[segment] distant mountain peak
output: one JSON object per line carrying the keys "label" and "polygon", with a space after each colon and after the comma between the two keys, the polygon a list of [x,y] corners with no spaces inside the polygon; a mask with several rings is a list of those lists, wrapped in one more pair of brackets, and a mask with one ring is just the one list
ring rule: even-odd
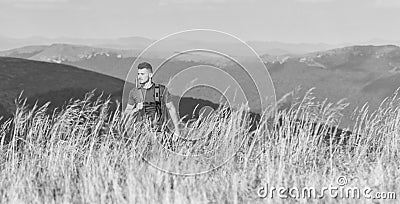
{"label": "distant mountain peak", "polygon": [[133,57],[138,53],[131,50],[120,50],[109,48],[101,48],[83,45],[70,44],[64,43],[54,43],[50,45],[34,46],[27,46],[15,49],[0,52],[0,56],[11,57],[23,58],[27,59],[58,63],[80,61],[78,60],[89,59],[98,56],[115,56],[116,58]]}

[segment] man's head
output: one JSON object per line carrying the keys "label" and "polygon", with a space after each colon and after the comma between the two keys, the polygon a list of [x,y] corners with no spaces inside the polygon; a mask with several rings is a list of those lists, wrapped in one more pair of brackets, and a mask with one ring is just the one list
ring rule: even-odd
{"label": "man's head", "polygon": [[152,66],[147,62],[143,62],[138,65],[138,80],[140,84],[144,84],[148,82],[150,79],[150,82],[153,75],[153,73]]}

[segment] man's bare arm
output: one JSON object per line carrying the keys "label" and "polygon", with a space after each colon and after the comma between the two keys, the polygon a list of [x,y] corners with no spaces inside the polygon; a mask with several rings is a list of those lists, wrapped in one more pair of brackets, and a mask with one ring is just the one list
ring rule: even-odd
{"label": "man's bare arm", "polygon": [[166,103],[166,108],[167,106],[170,115],[175,127],[175,130],[178,130],[179,128],[178,123],[179,125],[179,119],[177,114],[176,109],[173,103],[174,102],[170,102]]}
{"label": "man's bare arm", "polygon": [[138,111],[137,107],[134,106],[136,105],[133,105],[127,104],[126,108],[124,112],[126,114],[132,114]]}

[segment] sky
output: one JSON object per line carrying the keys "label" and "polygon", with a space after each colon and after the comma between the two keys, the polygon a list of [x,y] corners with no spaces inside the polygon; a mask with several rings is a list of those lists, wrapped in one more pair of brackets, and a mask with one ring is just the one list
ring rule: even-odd
{"label": "sky", "polygon": [[61,37],[84,38],[113,38],[133,36],[140,36],[155,39],[161,38],[169,34],[189,29],[202,28],[213,29],[229,33],[247,41],[276,41],[292,43],[326,43],[335,44],[339,43],[360,42],[376,39],[391,41],[400,41],[400,0],[140,0],[0,0],[0,36],[16,38],[23,38],[35,36],[54,38]]}

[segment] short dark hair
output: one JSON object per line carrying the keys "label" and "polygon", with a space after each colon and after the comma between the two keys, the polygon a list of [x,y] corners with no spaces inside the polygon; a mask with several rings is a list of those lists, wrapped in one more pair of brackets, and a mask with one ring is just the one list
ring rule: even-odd
{"label": "short dark hair", "polygon": [[143,62],[138,65],[138,69],[147,69],[152,72],[153,72],[151,64],[147,62]]}

